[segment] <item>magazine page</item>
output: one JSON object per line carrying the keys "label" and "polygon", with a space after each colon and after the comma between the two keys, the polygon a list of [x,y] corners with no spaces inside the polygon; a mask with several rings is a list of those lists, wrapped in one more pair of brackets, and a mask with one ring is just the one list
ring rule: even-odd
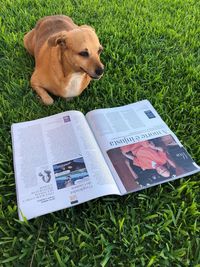
{"label": "magazine page", "polygon": [[171,130],[167,126],[147,99],[139,102],[120,107],[104,109],[94,110],[86,114],[88,122],[98,142],[107,163],[113,175],[122,195],[130,192],[137,191],[141,189],[189,175],[199,171],[199,168]]}
{"label": "magazine page", "polygon": [[19,216],[22,220],[23,216],[29,219],[44,214],[69,207],[103,195],[114,194],[120,194],[107,165],[83,114],[77,111],[71,111],[28,122],[12,124],[12,134],[14,165],[18,204]]}

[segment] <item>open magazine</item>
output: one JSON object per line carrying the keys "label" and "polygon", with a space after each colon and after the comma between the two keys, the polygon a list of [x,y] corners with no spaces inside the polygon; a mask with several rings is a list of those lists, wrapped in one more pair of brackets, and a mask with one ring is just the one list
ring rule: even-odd
{"label": "open magazine", "polygon": [[29,219],[88,201],[95,198],[111,194],[122,195],[176,179],[198,172],[200,169],[187,152],[177,138],[160,117],[149,101],[145,100],[121,107],[92,110],[84,116],[80,111],[68,111],[44,118],[32,121],[12,124],[11,130],[12,136],[15,176],[19,216],[20,220]]}

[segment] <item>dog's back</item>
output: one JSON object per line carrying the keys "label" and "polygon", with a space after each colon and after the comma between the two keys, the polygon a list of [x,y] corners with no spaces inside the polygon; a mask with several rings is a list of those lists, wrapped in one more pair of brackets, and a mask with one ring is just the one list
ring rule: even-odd
{"label": "dog's back", "polygon": [[43,18],[38,21],[34,29],[33,29],[24,36],[24,45],[30,54],[36,56],[40,49],[50,36],[64,30],[68,31],[72,30],[78,26],[72,21],[72,19],[66,16],[62,15],[57,15],[55,16],[48,16]]}

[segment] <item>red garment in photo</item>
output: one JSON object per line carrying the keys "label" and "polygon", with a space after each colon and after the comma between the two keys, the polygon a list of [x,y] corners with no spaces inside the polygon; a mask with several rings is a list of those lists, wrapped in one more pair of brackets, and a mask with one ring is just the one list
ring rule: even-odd
{"label": "red garment in photo", "polygon": [[121,147],[121,151],[126,153],[128,152],[132,152],[132,153],[135,157],[134,156],[133,164],[137,166],[142,168],[143,170],[150,169],[154,169],[157,167],[155,166],[164,165],[167,161],[167,156],[165,152],[156,150],[152,148],[151,147],[150,143],[147,141],[143,141],[145,142],[141,142]]}

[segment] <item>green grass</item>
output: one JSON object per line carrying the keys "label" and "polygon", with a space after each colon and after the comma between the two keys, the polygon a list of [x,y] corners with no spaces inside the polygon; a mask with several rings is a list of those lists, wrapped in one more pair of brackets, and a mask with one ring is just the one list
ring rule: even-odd
{"label": "green grass", "polygon": [[[200,266],[199,175],[189,177],[122,197],[105,197],[68,209],[57,212],[23,223],[18,220],[14,175],[13,169],[10,127],[12,123],[39,118],[67,110],[75,109],[84,112],[97,108],[118,106],[144,99],[149,99],[165,121],[176,134],[199,165],[200,148],[199,144],[200,128],[200,10],[200,2],[193,0],[156,0],[108,1],[86,0],[82,1],[56,0],[3,0],[0,9],[0,141],[0,266],[77,266],[124,266],[149,266]],[[30,87],[29,82],[34,66],[34,60],[25,51],[22,40],[25,33],[30,30],[38,19],[46,15],[62,13],[71,16],[77,24],[88,24],[94,27],[104,47],[104,51],[101,58],[106,67],[105,74],[101,80],[92,82],[87,90],[79,97],[70,102],[57,98],[54,105],[50,107],[43,106]]]}

